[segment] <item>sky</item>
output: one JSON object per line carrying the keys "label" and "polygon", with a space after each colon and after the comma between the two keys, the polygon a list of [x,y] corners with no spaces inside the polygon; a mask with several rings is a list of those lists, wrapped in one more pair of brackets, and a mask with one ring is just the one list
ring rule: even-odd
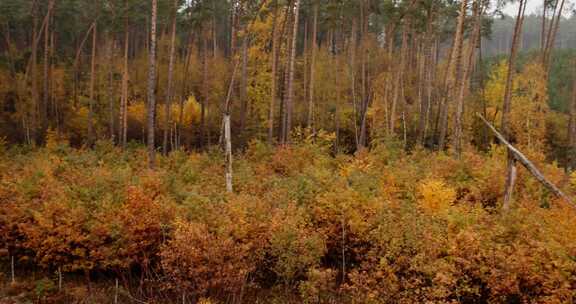
{"label": "sky", "polygon": [[[526,9],[525,14],[528,15],[532,14],[541,15],[542,11],[543,0],[528,0]],[[504,13],[511,16],[516,16],[518,9],[518,1],[514,1],[514,2],[505,6],[503,10]],[[571,9],[575,1],[566,0],[565,7],[563,15],[569,17],[571,13]]]}

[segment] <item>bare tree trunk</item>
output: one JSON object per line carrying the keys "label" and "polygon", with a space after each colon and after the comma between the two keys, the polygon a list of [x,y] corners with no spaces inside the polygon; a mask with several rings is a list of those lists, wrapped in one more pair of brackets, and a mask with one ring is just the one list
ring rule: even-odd
{"label": "bare tree trunk", "polygon": [[173,96],[173,80],[174,66],[175,54],[176,32],[176,19],[178,7],[178,0],[174,0],[173,7],[173,12],[171,30],[170,52],[169,57],[168,77],[168,81],[166,93],[165,108],[165,121],[163,137],[163,152],[165,156],[168,152],[168,136],[172,125],[171,108]]}
{"label": "bare tree trunk", "polygon": [[290,52],[288,66],[288,84],[286,102],[286,126],[284,134],[284,143],[290,143],[290,134],[292,127],[293,97],[294,99],[294,84],[295,64],[296,50],[298,30],[299,12],[300,6],[300,0],[295,0],[294,7],[294,17],[292,39],[290,48]]}
{"label": "bare tree trunk", "polygon": [[546,18],[547,6],[548,0],[543,0],[542,22],[541,25],[541,40],[540,51],[543,55],[544,54],[546,43],[546,25],[547,21]]}
{"label": "bare tree trunk", "polygon": [[[516,148],[506,139],[504,135],[500,133],[481,115],[477,114],[477,115],[489,128],[495,135],[499,140],[502,143],[507,147],[509,152],[515,160],[519,161],[539,182],[553,193],[558,197],[563,199],[572,208],[576,209],[576,206],[573,201],[556,186],[546,178],[526,156],[520,151]],[[511,168],[516,172],[516,165]],[[516,178],[515,173],[511,178]]]}
{"label": "bare tree trunk", "polygon": [[406,58],[406,54],[408,46],[408,31],[410,26],[408,21],[405,20],[403,25],[401,53],[401,56],[398,70],[396,72],[394,83],[394,89],[392,103],[390,113],[390,125],[388,129],[390,136],[394,136],[395,132],[396,122],[396,116],[397,108],[400,97],[404,75],[405,62]]}
{"label": "bare tree trunk", "polygon": [[271,91],[268,120],[268,142],[271,146],[273,142],[274,130],[274,114],[277,95],[277,74],[278,52],[278,23],[278,4],[277,0],[274,0],[274,10],[272,34],[272,56],[271,60],[272,70]]}
{"label": "bare tree trunk", "polygon": [[231,137],[230,114],[225,112],[224,119],[225,147],[226,169],[225,177],[226,179],[226,188],[228,193],[233,193],[232,159],[232,150]]}
{"label": "bare tree trunk", "polygon": [[223,110],[223,120],[222,124],[223,130],[223,138],[225,151],[226,167],[225,176],[226,184],[226,188],[228,193],[233,193],[233,174],[232,161],[233,161],[231,137],[231,124],[230,120],[231,100],[235,80],[238,67],[238,63],[236,63],[231,77],[226,99],[224,103]]}
{"label": "bare tree trunk", "polygon": [[[503,138],[512,142],[510,133],[509,118],[511,112],[512,90],[513,85],[512,81],[514,73],[516,59],[519,41],[521,35],[524,16],[527,0],[520,0],[518,14],[516,20],[512,44],[508,64],[508,69],[506,79],[505,93],[504,100],[502,118],[502,130]],[[516,161],[512,152],[508,149],[507,176],[505,188],[503,210],[510,210],[511,201],[517,173],[516,165]]]}
{"label": "bare tree trunk", "polygon": [[431,76],[433,70],[432,66],[433,38],[433,29],[434,7],[431,7],[428,12],[427,17],[427,27],[425,35],[423,39],[422,53],[424,58],[422,59],[421,90],[422,90],[420,98],[420,112],[418,130],[418,138],[417,142],[421,145],[424,146],[428,121],[431,99],[431,89],[432,85]]}
{"label": "bare tree trunk", "polygon": [[107,32],[107,41],[108,39],[107,48],[107,67],[108,71],[107,80],[107,93],[109,113],[109,124],[110,140],[114,142],[115,132],[115,126],[114,122],[115,118],[114,95],[113,90],[113,73],[114,71],[113,62],[115,43],[114,38],[110,36],[110,32]]}
{"label": "bare tree trunk", "polygon": [[155,111],[156,103],[155,105],[156,66],[156,45],[157,15],[157,0],[152,0],[151,28],[150,33],[150,41],[148,83],[148,100],[147,119],[148,131],[147,135],[148,153],[148,165],[150,169],[155,169]]}
{"label": "bare tree trunk", "polygon": [[310,64],[310,76],[308,110],[308,127],[315,133],[314,115],[315,81],[315,72],[317,45],[318,19],[319,3],[314,1],[313,8],[313,23],[312,42],[312,46]]}
{"label": "bare tree trunk", "polygon": [[[569,124],[568,137],[569,147],[568,168],[570,172],[576,168],[576,77],[573,82],[572,93],[572,97],[570,106],[569,117]],[[576,73],[576,58],[573,63],[573,73]]]}
{"label": "bare tree trunk", "polygon": [[[129,33],[127,12],[125,12],[125,28],[124,47],[123,66],[122,81],[121,96],[120,115],[119,132],[120,130],[119,139],[120,143],[123,149],[126,149],[127,140],[128,116],[127,118],[128,98],[128,72],[129,38]],[[127,10],[128,6],[127,4],[127,0],[125,0],[125,9]]]}
{"label": "bare tree trunk", "polygon": [[474,14],[475,20],[472,35],[468,43],[468,57],[464,63],[464,68],[460,82],[460,86],[456,102],[456,107],[454,131],[454,138],[455,154],[457,159],[461,158],[462,151],[463,123],[464,99],[468,88],[470,76],[474,62],[476,46],[479,39],[482,19],[482,14],[483,10],[481,2],[478,1],[474,3]]}
{"label": "bare tree trunk", "polygon": [[357,103],[356,78],[356,52],[357,30],[357,19],[353,18],[352,22],[351,31],[351,35],[349,44],[350,60],[350,86],[352,95],[353,117],[354,138],[356,147],[358,147],[359,143],[359,134],[357,120],[357,112],[358,114]]}
{"label": "bare tree trunk", "polygon": [[88,144],[91,145],[94,143],[94,102],[95,94],[94,96],[95,87],[94,89],[95,84],[96,72],[96,54],[97,32],[97,24],[96,22],[93,28],[92,39],[91,66],[91,73],[89,95],[89,101],[88,124]]}
{"label": "bare tree trunk", "polygon": [[206,106],[208,102],[208,94],[209,96],[208,87],[208,53],[207,55],[208,48],[207,43],[207,39],[203,34],[202,40],[203,44],[202,59],[202,100],[200,104],[201,108],[200,125],[200,146],[203,147],[205,143],[206,125]]}
{"label": "bare tree trunk", "polygon": [[439,151],[445,150],[448,125],[448,115],[451,99],[455,97],[455,91],[458,87],[461,64],[462,49],[464,34],[464,25],[466,17],[466,12],[468,0],[463,0],[461,3],[457,26],[454,38],[453,48],[451,51],[447,73],[447,82],[446,91],[447,97],[444,102],[441,112],[440,122],[439,143]]}
{"label": "bare tree trunk", "polygon": [[49,57],[50,45],[50,23],[52,16],[52,12],[54,4],[54,0],[50,0],[47,15],[47,22],[44,28],[44,42],[43,77],[43,98],[41,116],[41,125],[42,129],[46,128],[48,124],[48,109],[50,97],[49,82],[49,71],[50,61]]}
{"label": "bare tree trunk", "polygon": [[240,99],[241,103],[240,116],[240,124],[239,133],[243,133],[246,124],[248,105],[247,95],[248,75],[248,70],[247,72],[248,64],[248,36],[245,32],[242,42],[242,48],[241,52],[242,60],[241,74],[240,87]]}
{"label": "bare tree trunk", "polygon": [[369,97],[367,85],[368,80],[367,69],[367,48],[366,44],[367,40],[368,24],[368,13],[366,10],[366,5],[365,0],[361,0],[361,37],[360,41],[361,63],[361,93],[360,116],[360,120],[359,139],[357,149],[360,150],[367,146],[367,114],[369,103]]}
{"label": "bare tree trunk", "polygon": [[38,40],[40,36],[37,29],[38,19],[38,3],[35,1],[33,4],[33,38],[31,50],[31,93],[32,101],[31,108],[32,116],[30,120],[31,138],[32,138],[31,143],[36,144],[37,142],[38,106],[39,101],[38,94],[37,71],[37,66]]}
{"label": "bare tree trunk", "polygon": [[[559,0],[560,6],[555,18],[552,19],[550,26],[549,34],[546,47],[544,53],[544,66],[546,70],[547,74],[550,68],[550,63],[552,50],[553,50],[559,26],[560,19],[562,16],[562,12],[565,4],[565,0]],[[556,4],[558,6],[558,0]]]}

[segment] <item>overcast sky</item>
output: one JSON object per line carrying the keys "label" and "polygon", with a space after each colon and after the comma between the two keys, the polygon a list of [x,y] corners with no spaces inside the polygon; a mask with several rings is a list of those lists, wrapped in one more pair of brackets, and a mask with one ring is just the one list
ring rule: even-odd
{"label": "overcast sky", "polygon": [[[540,15],[542,12],[542,8],[543,0],[528,0],[526,11],[526,15],[535,14]],[[513,16],[517,16],[518,6],[518,1],[514,1],[514,3],[507,5],[503,10],[505,14]],[[574,1],[575,0],[566,0],[565,5],[564,14],[567,18],[571,15],[571,11]]]}

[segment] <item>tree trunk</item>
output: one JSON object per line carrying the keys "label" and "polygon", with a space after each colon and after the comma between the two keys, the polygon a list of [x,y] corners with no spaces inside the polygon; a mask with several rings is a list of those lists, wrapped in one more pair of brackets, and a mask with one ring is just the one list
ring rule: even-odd
{"label": "tree trunk", "polygon": [[94,142],[94,102],[95,94],[94,96],[95,91],[96,65],[96,54],[97,32],[97,25],[96,22],[93,28],[92,39],[91,66],[91,72],[89,94],[89,101],[88,124],[88,145],[92,145]]}
{"label": "tree trunk", "polygon": [[349,44],[350,60],[350,85],[352,95],[353,117],[353,121],[354,135],[355,145],[358,146],[359,142],[358,126],[357,121],[357,112],[358,114],[357,105],[356,77],[356,53],[357,31],[357,19],[353,18],[352,22],[351,31],[351,35]]}
{"label": "tree trunk", "polygon": [[461,65],[462,48],[464,35],[464,25],[466,17],[466,12],[468,0],[462,0],[459,13],[456,31],[454,37],[453,47],[451,51],[447,73],[446,99],[441,110],[439,140],[439,151],[445,150],[448,125],[448,114],[451,100],[456,96],[455,91],[458,87],[458,83],[460,82],[459,76]]}
{"label": "tree trunk", "polygon": [[226,179],[226,189],[228,193],[233,193],[232,166],[232,152],[231,135],[230,116],[229,112],[224,115],[224,129],[225,147],[226,169],[225,177]]}
{"label": "tree trunk", "polygon": [[113,79],[114,70],[113,63],[114,52],[115,42],[113,37],[111,37],[110,32],[107,32],[107,41],[108,39],[107,48],[107,62],[108,67],[107,83],[107,92],[109,115],[109,124],[110,140],[114,142],[115,132],[115,126],[114,122],[115,118],[115,110],[114,101],[113,84],[114,80]]}
{"label": "tree trunk", "polygon": [[240,87],[240,100],[241,104],[240,115],[240,124],[239,133],[243,134],[246,123],[248,106],[247,93],[248,79],[247,81],[248,75],[248,70],[247,72],[248,64],[248,35],[245,31],[242,43],[242,48],[241,52],[242,60],[241,74]]}
{"label": "tree trunk", "polygon": [[148,131],[147,135],[148,155],[148,165],[150,169],[155,169],[155,111],[156,103],[155,105],[156,66],[156,41],[157,19],[157,0],[152,0],[151,26],[150,35],[149,65],[148,80],[148,86],[147,90],[148,96],[147,121]]}
{"label": "tree trunk", "polygon": [[308,108],[308,122],[307,124],[314,134],[315,132],[314,115],[315,81],[315,72],[317,45],[318,19],[319,3],[314,1],[313,8],[313,23],[312,42],[312,46],[310,62],[310,76]]}
{"label": "tree trunk", "polygon": [[37,70],[37,57],[38,41],[40,36],[37,29],[38,19],[38,3],[35,1],[33,11],[33,38],[31,50],[31,83],[32,81],[31,90],[31,113],[32,113],[30,121],[31,138],[32,138],[31,142],[36,145],[37,141],[38,107],[39,100],[38,95]]}
{"label": "tree trunk", "polygon": [[430,111],[432,81],[431,76],[433,72],[432,58],[433,56],[433,29],[434,7],[431,7],[427,14],[427,23],[425,36],[423,39],[422,51],[423,55],[422,64],[422,77],[421,82],[422,90],[420,98],[420,113],[418,127],[418,137],[417,142],[424,147],[426,137],[426,133]]}
{"label": "tree trunk", "polygon": [[[506,139],[504,135],[497,131],[495,127],[490,124],[482,115],[476,114],[488,127],[492,131],[502,144],[503,144],[507,147],[511,157],[520,162],[539,182],[558,197],[563,199],[570,207],[576,209],[576,206],[573,201],[556,186],[545,177],[536,167],[521,151],[516,148]],[[511,178],[515,179],[517,170],[515,165],[508,169],[513,171],[512,172]]]}
{"label": "tree trunk", "polygon": [[272,55],[271,62],[272,68],[270,101],[268,119],[268,141],[269,145],[273,145],[274,127],[274,110],[276,102],[277,88],[277,74],[278,52],[278,31],[277,27],[278,19],[278,4],[277,0],[274,0],[274,12],[272,30]]}
{"label": "tree trunk", "polygon": [[403,27],[401,52],[401,56],[398,70],[396,72],[394,83],[394,89],[392,103],[390,113],[390,125],[388,129],[390,137],[395,135],[396,119],[396,111],[400,97],[404,75],[405,62],[406,58],[406,54],[408,46],[408,31],[410,26],[408,21],[404,21]]}
{"label": "tree trunk", "polygon": [[[569,117],[569,128],[568,132],[569,138],[568,137],[569,147],[568,168],[570,172],[576,168],[576,77],[573,81],[572,93],[572,97],[570,106]],[[576,58],[573,63],[573,73],[576,74]]]}
{"label": "tree trunk", "polygon": [[202,38],[203,43],[202,60],[202,100],[200,103],[201,108],[200,125],[200,146],[204,147],[205,143],[206,125],[206,106],[208,102],[208,94],[209,96],[208,87],[208,56],[207,52],[208,50],[207,41],[207,37]]}
{"label": "tree trunk", "polygon": [[176,32],[176,19],[178,7],[178,0],[174,0],[173,7],[173,12],[171,29],[170,48],[169,59],[168,76],[168,80],[166,93],[165,108],[165,121],[163,137],[163,152],[165,156],[168,152],[168,136],[171,129],[172,123],[171,112],[171,108],[173,96],[173,82],[174,66],[175,54]]}
{"label": "tree trunk", "polygon": [[[509,117],[511,112],[512,90],[513,85],[512,81],[514,73],[519,41],[521,35],[524,16],[527,0],[520,0],[515,26],[512,44],[508,64],[508,69],[506,79],[502,118],[502,130],[503,138],[511,142],[514,142],[511,138],[509,122]],[[505,210],[509,210],[511,205],[513,190],[516,178],[517,171],[516,168],[516,161],[511,151],[508,149],[507,175],[505,189],[503,208]]]}
{"label": "tree trunk", "polygon": [[54,4],[54,0],[50,0],[47,15],[47,22],[44,28],[44,42],[43,75],[43,99],[42,103],[41,120],[41,124],[43,130],[48,126],[48,109],[50,97],[49,82],[49,71],[50,61],[49,57],[50,45],[50,23],[52,16],[52,12]]}
{"label": "tree trunk", "polygon": [[462,151],[463,123],[464,99],[468,88],[470,76],[474,62],[476,46],[479,39],[482,19],[482,14],[483,10],[481,2],[479,1],[474,3],[474,14],[475,20],[473,28],[473,32],[468,44],[468,56],[464,64],[464,69],[462,73],[459,90],[456,102],[455,122],[454,129],[454,138],[455,154],[457,159],[461,158]]}
{"label": "tree trunk", "polygon": [[544,65],[546,72],[547,76],[549,71],[550,67],[551,54],[554,47],[555,42],[557,33],[559,28],[560,18],[562,17],[562,13],[565,2],[565,0],[560,0],[560,6],[555,19],[553,18],[550,25],[549,37],[548,38],[547,43],[544,54]]}
{"label": "tree trunk", "polygon": [[294,15],[292,36],[288,66],[288,80],[287,95],[285,104],[286,108],[286,126],[284,132],[284,138],[283,143],[290,143],[290,134],[292,126],[293,99],[294,97],[294,85],[295,63],[298,29],[300,0],[295,0],[294,7]]}
{"label": "tree trunk", "polygon": [[128,104],[128,73],[129,65],[128,67],[129,45],[129,33],[127,11],[128,7],[127,0],[125,0],[125,8],[126,10],[124,18],[125,18],[125,28],[124,47],[123,66],[122,81],[121,96],[120,115],[119,132],[120,130],[119,139],[120,143],[123,149],[126,149],[127,140],[128,116],[127,118],[128,110],[127,112]]}

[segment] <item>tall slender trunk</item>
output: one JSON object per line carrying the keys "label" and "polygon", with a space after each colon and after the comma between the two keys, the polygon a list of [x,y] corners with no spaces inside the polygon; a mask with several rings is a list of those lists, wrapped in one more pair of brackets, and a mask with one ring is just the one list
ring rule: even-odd
{"label": "tall slender trunk", "polygon": [[37,29],[38,21],[38,3],[35,1],[33,5],[33,28],[31,54],[31,100],[31,112],[32,114],[30,119],[29,127],[31,131],[31,143],[36,145],[38,138],[37,139],[38,110],[38,105],[39,101],[38,94],[37,71],[37,66],[38,40],[39,34]]}
{"label": "tall slender trunk", "polygon": [[171,108],[173,96],[173,83],[174,65],[175,55],[176,33],[176,19],[178,7],[178,0],[174,0],[173,7],[173,12],[171,29],[170,48],[169,59],[168,76],[168,80],[166,93],[165,108],[165,121],[163,137],[163,152],[165,156],[168,152],[168,138],[170,130],[172,125]]}
{"label": "tall slender trunk", "polygon": [[315,83],[316,73],[316,69],[315,67],[316,63],[317,41],[318,23],[318,19],[319,3],[316,1],[313,6],[313,19],[312,42],[312,46],[310,62],[310,79],[308,101],[308,128],[312,129],[312,132],[315,133],[314,114]]}
{"label": "tall slender trunk", "polygon": [[148,153],[148,165],[150,169],[155,169],[155,116],[156,98],[155,94],[156,76],[156,41],[157,19],[157,0],[152,0],[151,26],[150,33],[149,65],[148,80],[148,98],[147,119],[148,131],[147,135]]}
{"label": "tall slender trunk", "polygon": [[50,61],[49,57],[50,47],[50,24],[52,16],[52,12],[54,3],[54,0],[50,0],[47,15],[47,22],[44,28],[44,38],[43,79],[43,86],[41,118],[41,126],[44,130],[48,125],[48,110],[50,97],[49,82],[49,71]]}
{"label": "tall slender trunk", "polygon": [[544,53],[544,66],[548,76],[548,72],[550,68],[551,54],[555,43],[557,34],[559,27],[560,18],[562,17],[562,12],[565,4],[565,0],[559,0],[560,4],[558,11],[556,14],[555,19],[553,18],[550,25],[550,29],[548,38]]}
{"label": "tall slender trunk", "polygon": [[541,38],[540,44],[541,43],[540,47],[540,51],[543,55],[544,54],[546,42],[546,27],[547,21],[546,19],[547,5],[548,0],[543,0],[542,22],[541,25],[541,34],[540,38]]}
{"label": "tall slender trunk", "polygon": [[108,71],[107,76],[107,93],[109,116],[109,124],[110,140],[114,141],[115,133],[115,126],[114,122],[115,118],[115,110],[114,101],[113,82],[114,82],[113,75],[114,73],[113,62],[115,43],[114,38],[110,36],[110,32],[107,32],[107,67]]}
{"label": "tall slender trunk", "polygon": [[284,136],[283,143],[285,144],[290,142],[290,134],[292,127],[293,97],[294,99],[294,84],[295,64],[296,50],[298,30],[299,16],[300,0],[295,0],[294,7],[294,16],[293,25],[292,36],[288,66],[288,83],[286,100],[285,104],[286,110],[286,126],[284,130]]}
{"label": "tall slender trunk", "polygon": [[268,142],[271,146],[273,142],[274,130],[274,111],[276,102],[277,94],[277,74],[278,52],[278,31],[277,27],[278,19],[278,4],[277,0],[274,0],[274,12],[272,30],[272,56],[271,60],[272,70],[272,74],[269,111],[268,118]]}
{"label": "tall slender trunk", "polygon": [[[570,106],[569,117],[569,128],[568,133],[569,151],[568,168],[570,171],[576,169],[576,77],[573,81],[572,93],[572,97]],[[573,62],[573,73],[576,73],[576,58]]]}
{"label": "tall slender trunk", "polygon": [[247,93],[248,79],[248,70],[247,72],[248,64],[248,36],[245,32],[242,42],[242,48],[241,52],[242,60],[241,74],[240,87],[240,99],[241,103],[240,116],[240,124],[239,133],[243,133],[246,126],[247,113],[248,107]]}
{"label": "tall slender trunk", "polygon": [[367,45],[366,47],[367,39],[368,13],[366,10],[366,5],[365,0],[361,0],[361,5],[361,36],[360,40],[361,78],[361,93],[360,114],[360,118],[359,139],[357,149],[359,150],[365,148],[367,144],[367,115],[369,100],[367,84],[368,80],[367,69]]}
{"label": "tall slender trunk", "polygon": [[417,142],[424,147],[426,137],[426,133],[430,111],[432,82],[431,75],[433,72],[433,67],[432,62],[433,58],[433,29],[434,7],[431,7],[428,12],[427,17],[426,35],[423,39],[422,51],[423,55],[422,62],[421,86],[419,122],[418,129],[418,138]]}
{"label": "tall slender trunk", "polygon": [[481,1],[476,1],[474,4],[474,15],[475,19],[473,28],[473,32],[468,44],[468,53],[462,74],[461,81],[456,103],[454,144],[456,154],[456,158],[460,159],[462,153],[463,121],[464,101],[465,95],[468,89],[470,75],[473,67],[477,43],[480,38],[480,32],[482,19],[483,9],[481,6]]}
{"label": "tall slender trunk", "polygon": [[466,17],[466,11],[468,3],[468,0],[462,0],[459,13],[456,31],[454,37],[453,49],[452,47],[447,73],[446,97],[441,111],[439,139],[439,151],[445,150],[448,127],[448,114],[451,100],[456,96],[456,91],[460,82],[459,76],[461,69],[461,62],[464,33],[464,25]]}
{"label": "tall slender trunk", "polygon": [[358,146],[359,140],[357,117],[358,110],[357,107],[357,102],[356,79],[356,53],[357,31],[357,19],[353,18],[352,22],[351,31],[351,35],[349,44],[350,60],[350,85],[352,95],[353,117],[353,121],[354,135],[355,145]]}
{"label": "tall slender trunk", "polygon": [[400,97],[403,82],[406,57],[406,53],[408,48],[408,32],[410,24],[406,19],[403,23],[402,36],[401,56],[400,60],[399,67],[396,72],[394,83],[394,89],[392,103],[390,113],[390,125],[388,129],[390,136],[394,136],[395,132],[396,122],[396,116],[397,108]]}
{"label": "tall slender trunk", "polygon": [[230,57],[233,58],[236,52],[237,36],[237,18],[238,20],[237,11],[237,6],[236,1],[238,0],[232,0],[231,3],[231,16],[230,47]]}
{"label": "tall slender trunk", "polygon": [[[519,40],[522,32],[522,28],[527,0],[520,0],[517,17],[516,19],[512,44],[508,64],[508,69],[507,73],[503,108],[502,119],[502,133],[506,140],[512,143],[515,142],[511,138],[509,122],[511,110],[512,92],[513,83],[512,83],[518,49]],[[516,161],[512,152],[508,150],[507,171],[503,208],[505,211],[510,209],[510,208],[514,186],[517,174]]]}
{"label": "tall slender trunk", "polygon": [[91,66],[91,72],[89,94],[89,101],[88,124],[88,144],[92,145],[94,141],[94,101],[95,95],[96,61],[96,54],[97,32],[97,24],[96,22],[93,28],[92,39]]}
{"label": "tall slender trunk", "polygon": [[[124,46],[123,65],[122,80],[121,97],[120,114],[119,133],[119,140],[122,147],[124,149],[126,148],[127,140],[128,116],[127,118],[128,96],[128,71],[129,41],[130,37],[129,32],[127,12],[126,12],[124,17],[125,19],[125,29]],[[127,0],[125,0],[125,9],[127,9]]]}

